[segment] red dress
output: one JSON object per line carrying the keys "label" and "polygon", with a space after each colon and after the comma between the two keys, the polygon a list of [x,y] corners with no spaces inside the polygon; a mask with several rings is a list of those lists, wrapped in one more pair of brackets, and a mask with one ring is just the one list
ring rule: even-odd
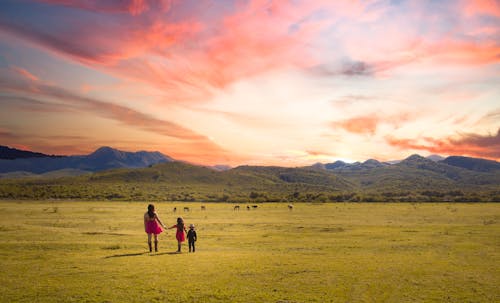
{"label": "red dress", "polygon": [[146,221],[146,227],[145,229],[146,233],[151,234],[155,234],[155,235],[159,234],[163,231],[161,227],[158,223],[155,217],[153,220],[150,220],[150,219]]}
{"label": "red dress", "polygon": [[182,225],[175,225],[177,229],[176,236],[177,241],[179,242],[183,242],[185,241],[184,226]]}

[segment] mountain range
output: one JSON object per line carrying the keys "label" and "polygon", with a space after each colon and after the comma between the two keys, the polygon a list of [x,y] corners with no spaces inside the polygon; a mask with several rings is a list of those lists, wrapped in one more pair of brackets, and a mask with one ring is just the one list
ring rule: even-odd
{"label": "mountain range", "polygon": [[122,151],[108,147],[101,147],[89,155],[73,156],[55,156],[15,149],[3,146],[0,146],[0,173],[12,173],[9,175],[19,174],[22,172],[30,174],[45,174],[51,172],[59,171],[59,175],[64,175],[65,171],[71,175],[75,175],[99,171],[116,168],[138,168],[160,163],[174,161],[171,157],[165,155],[159,152],[149,152],[145,151],[133,152],[128,152]]}
{"label": "mountain range", "polygon": [[175,160],[158,152],[125,152],[103,146],[88,156],[45,157],[6,159],[0,160],[0,171],[4,172],[0,185],[0,198],[54,198],[140,200],[233,201],[351,201],[500,201],[500,163],[490,160],[458,156],[444,158],[437,156],[426,158],[416,155],[395,162],[381,162],[371,158],[363,162],[347,163],[341,161],[304,167],[250,166],[245,165],[232,168],[225,166],[210,167],[195,165]]}

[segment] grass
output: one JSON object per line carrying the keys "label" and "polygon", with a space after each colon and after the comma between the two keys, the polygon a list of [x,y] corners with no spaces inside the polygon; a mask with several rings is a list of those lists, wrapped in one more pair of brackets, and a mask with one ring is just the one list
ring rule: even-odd
{"label": "grass", "polygon": [[[243,204],[240,211],[233,211],[234,204],[215,203],[205,204],[208,210],[200,211],[200,203],[155,203],[158,213],[166,225],[173,225],[178,215],[184,216],[186,223],[196,223],[198,233],[197,252],[177,254],[173,229],[160,235],[160,253],[148,253],[142,218],[148,203],[116,202],[52,202],[2,201],[0,207],[0,300],[4,302],[299,302],[500,302],[500,204],[422,204],[418,203],[388,204],[339,203],[315,204],[309,203],[295,204],[294,211],[289,211],[286,204],[259,204],[258,208],[247,211]],[[179,212],[184,205],[192,208],[189,213]],[[171,211],[175,205],[179,211],[175,214]]]}

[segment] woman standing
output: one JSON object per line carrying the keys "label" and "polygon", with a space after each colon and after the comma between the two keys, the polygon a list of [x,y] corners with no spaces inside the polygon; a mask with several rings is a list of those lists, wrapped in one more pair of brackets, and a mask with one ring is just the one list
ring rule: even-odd
{"label": "woman standing", "polygon": [[155,208],[153,204],[148,204],[148,211],[144,215],[144,223],[145,231],[148,235],[148,239],[149,251],[152,252],[152,236],[154,235],[155,252],[159,251],[158,250],[158,235],[163,231],[161,227],[162,226],[166,228],[156,213]]}

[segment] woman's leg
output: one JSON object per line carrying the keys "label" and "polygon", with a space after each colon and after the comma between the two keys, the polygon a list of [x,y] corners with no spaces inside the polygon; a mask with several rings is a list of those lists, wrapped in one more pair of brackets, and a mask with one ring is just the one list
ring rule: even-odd
{"label": "woman's leg", "polygon": [[182,242],[178,241],[178,251],[176,252],[181,252],[181,243]]}
{"label": "woman's leg", "polygon": [[158,235],[156,234],[154,234],[155,251],[156,252],[158,252]]}
{"label": "woman's leg", "polygon": [[151,241],[152,235],[151,233],[148,233],[148,241],[149,251],[152,252],[152,245]]}

